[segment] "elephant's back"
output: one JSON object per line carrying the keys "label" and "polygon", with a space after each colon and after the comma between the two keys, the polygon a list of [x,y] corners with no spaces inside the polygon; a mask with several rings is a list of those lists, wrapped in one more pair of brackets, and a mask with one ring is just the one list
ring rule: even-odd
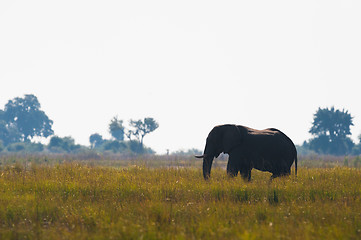
{"label": "elephant's back", "polygon": [[283,133],[279,130],[275,128],[269,128],[261,130],[254,129],[252,128],[248,128],[248,127],[246,128],[249,135],[254,136],[274,136],[279,134],[284,135],[286,135]]}
{"label": "elephant's back", "polygon": [[295,146],[293,142],[288,136],[278,129],[274,128],[266,128],[268,129],[261,130],[249,129],[249,133],[251,137],[253,144],[261,142],[261,144],[264,144],[262,148],[267,149],[264,151],[269,152],[275,152],[278,154],[282,153],[283,154],[287,155],[291,158],[293,159],[297,155],[297,151]]}
{"label": "elephant's back", "polygon": [[283,137],[290,143],[294,146],[294,144],[292,140],[284,133],[280,130],[275,128],[268,128],[264,130],[265,132],[274,134],[274,135],[278,134]]}

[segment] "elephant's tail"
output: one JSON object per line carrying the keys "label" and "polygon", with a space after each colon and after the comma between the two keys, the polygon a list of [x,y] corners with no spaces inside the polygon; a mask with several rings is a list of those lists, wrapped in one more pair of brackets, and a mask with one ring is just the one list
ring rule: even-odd
{"label": "elephant's tail", "polygon": [[295,160],[295,176],[297,176],[297,153],[296,151]]}
{"label": "elephant's tail", "polygon": [[298,149],[294,148],[295,156],[295,175],[297,178],[297,160],[298,162],[297,155],[297,150]]}

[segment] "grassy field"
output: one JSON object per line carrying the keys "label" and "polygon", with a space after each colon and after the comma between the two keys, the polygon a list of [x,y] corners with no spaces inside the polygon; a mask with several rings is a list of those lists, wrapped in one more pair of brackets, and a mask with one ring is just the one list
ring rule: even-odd
{"label": "grassy field", "polygon": [[224,168],[214,168],[210,181],[204,181],[199,167],[164,168],[152,168],[145,166],[131,166],[118,168],[101,166],[92,166],[81,163],[25,164],[8,164],[0,166],[0,239],[361,239],[361,169],[346,167],[322,168],[299,168],[298,177],[279,178],[269,182],[270,174],[253,170],[252,183],[245,182],[239,177],[231,179],[227,177]]}

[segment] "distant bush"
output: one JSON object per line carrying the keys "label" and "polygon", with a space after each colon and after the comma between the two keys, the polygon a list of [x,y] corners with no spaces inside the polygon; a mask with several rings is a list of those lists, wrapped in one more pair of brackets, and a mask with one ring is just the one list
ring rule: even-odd
{"label": "distant bush", "polygon": [[18,143],[14,143],[7,146],[6,150],[9,152],[30,152],[28,153],[42,152],[44,149],[44,145],[40,143],[24,142],[20,142]]}
{"label": "distant bush", "polygon": [[64,137],[62,138],[57,136],[53,136],[50,140],[50,142],[48,146],[49,151],[55,153],[59,153],[66,152],[68,153],[73,152],[80,149],[81,147],[81,145],[75,144],[75,142],[73,138],[71,137]]}
{"label": "distant bush", "polygon": [[120,153],[125,151],[126,148],[127,150],[127,146],[124,142],[116,141],[118,140],[113,141],[109,140],[103,143],[103,149],[106,151],[112,151],[114,153]]}
{"label": "distant bush", "polygon": [[138,141],[132,140],[128,141],[108,140],[104,140],[101,145],[98,146],[93,149],[99,152],[108,152],[124,154],[153,154],[156,152],[150,148],[146,147],[143,145]]}
{"label": "distant bush", "polygon": [[14,143],[9,145],[8,144],[7,151],[12,152],[17,152],[24,151],[25,149],[25,143]]}

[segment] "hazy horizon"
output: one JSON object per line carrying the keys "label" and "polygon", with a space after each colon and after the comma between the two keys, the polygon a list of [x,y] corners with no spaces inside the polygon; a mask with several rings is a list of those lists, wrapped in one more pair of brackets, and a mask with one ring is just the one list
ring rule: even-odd
{"label": "hazy horizon", "polygon": [[274,127],[286,133],[298,145],[312,136],[308,133],[314,114],[319,107],[332,107],[348,110],[353,117],[352,138],[357,143],[357,136],[361,134],[361,109],[359,98],[359,83],[361,79],[361,1],[304,1],[300,2],[278,1],[184,1],[180,2],[158,1],[56,1],[0,1],[0,81],[3,85],[0,91],[0,110],[11,99],[28,94],[36,95],[45,113],[54,121],[53,130],[57,136],[72,136],[78,144],[89,145],[89,135],[98,133],[109,139],[108,125],[113,117],[117,116],[127,124],[128,120],[152,117],[159,122],[159,128],[144,138],[144,143],[159,153],[194,148],[203,149],[207,135],[214,125],[232,123],[259,129]]}

